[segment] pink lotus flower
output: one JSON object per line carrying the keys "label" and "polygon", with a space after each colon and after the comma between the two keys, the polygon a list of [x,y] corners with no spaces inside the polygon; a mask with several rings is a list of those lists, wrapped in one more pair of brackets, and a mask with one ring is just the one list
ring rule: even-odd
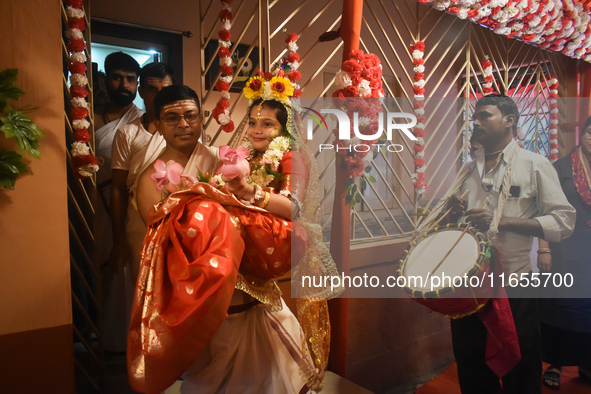
{"label": "pink lotus flower", "polygon": [[242,147],[235,149],[225,145],[220,147],[219,150],[220,159],[223,164],[217,172],[218,174],[222,174],[228,180],[236,178],[236,177],[245,178],[250,174],[250,167],[248,162],[246,159],[249,155],[248,148]]}
{"label": "pink lotus flower", "polygon": [[169,160],[166,164],[161,160],[157,159],[154,164],[155,173],[151,175],[151,179],[157,183],[157,190],[162,190],[167,184],[177,185],[181,183],[182,173],[184,169],[183,166],[173,160]]}

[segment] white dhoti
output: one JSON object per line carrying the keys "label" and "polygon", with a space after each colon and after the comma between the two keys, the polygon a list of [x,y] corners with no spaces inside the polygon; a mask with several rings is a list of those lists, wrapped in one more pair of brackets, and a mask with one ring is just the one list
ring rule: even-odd
{"label": "white dhoti", "polygon": [[184,374],[181,389],[181,394],[209,393],[240,394],[298,394],[305,384],[300,374],[297,360],[307,356],[302,355],[303,334],[297,319],[282,300],[283,310],[271,313],[263,304],[258,304],[243,312],[229,315],[219,328],[206,348]]}

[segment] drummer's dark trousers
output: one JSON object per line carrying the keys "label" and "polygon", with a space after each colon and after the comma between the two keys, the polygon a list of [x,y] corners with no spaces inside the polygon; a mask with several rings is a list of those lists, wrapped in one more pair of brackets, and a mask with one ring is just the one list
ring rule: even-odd
{"label": "drummer's dark trousers", "polygon": [[541,378],[542,374],[541,339],[539,317],[538,300],[531,298],[510,298],[509,300],[514,319],[519,341],[521,353],[521,359],[509,373],[502,378],[502,386],[497,375],[488,367],[485,361],[485,351],[487,331],[477,314],[472,315],[459,319],[452,319],[451,324],[453,348],[457,363],[459,380],[462,394],[512,393],[517,394],[538,394],[542,392]]}

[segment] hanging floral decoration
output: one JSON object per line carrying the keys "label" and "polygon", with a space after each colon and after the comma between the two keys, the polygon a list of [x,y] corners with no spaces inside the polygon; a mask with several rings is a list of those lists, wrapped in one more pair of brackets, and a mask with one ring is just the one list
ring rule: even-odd
{"label": "hanging floral decoration", "polygon": [[300,98],[302,93],[299,85],[295,82],[301,78],[301,73],[298,71],[300,56],[297,52],[299,48],[297,44],[298,36],[296,33],[292,32],[287,35],[285,40],[287,47],[287,53],[283,60],[283,63],[279,66],[285,76],[292,82],[294,90],[292,98]]}
{"label": "hanging floral decoration", "polygon": [[425,74],[424,59],[425,43],[418,40],[415,44],[410,46],[410,50],[413,60],[414,67],[413,69],[414,73],[413,91],[414,95],[413,102],[413,107],[417,120],[417,124],[413,130],[413,134],[417,139],[413,147],[414,153],[414,158],[415,172],[410,176],[418,196],[422,196],[427,192],[428,188],[425,175],[426,165],[424,157],[425,141],[424,142],[425,132],[425,120],[426,122],[424,107],[425,79],[424,81]]}
{"label": "hanging floral decoration", "polygon": [[[338,89],[332,95],[335,106],[346,112],[349,118],[353,120],[355,112],[358,117],[358,130],[361,135],[376,135],[379,128],[378,118],[382,110],[381,99],[385,95],[382,86],[382,67],[379,59],[375,54],[365,53],[361,50],[353,50],[348,60],[344,61],[340,71],[336,74],[334,83]],[[353,206],[362,200],[356,183],[356,178],[371,172],[372,168],[369,164],[373,158],[377,157],[378,152],[373,146],[380,140],[360,140],[351,129],[350,140],[336,140],[336,152],[343,157],[342,165],[349,177],[347,184],[347,195],[344,202]],[[362,193],[367,187],[367,181],[361,177],[360,187]],[[366,175],[368,182],[376,182],[375,177]],[[333,134],[338,137],[338,130],[334,129]],[[383,133],[384,142],[386,137]]]}
{"label": "hanging floral decoration", "polygon": [[481,61],[481,65],[483,72],[484,82],[482,85],[482,92],[484,96],[488,94],[493,93],[493,83],[494,81],[492,67],[492,63],[486,55],[485,60]]}
{"label": "hanging floral decoration", "polygon": [[550,94],[549,101],[550,114],[549,117],[549,155],[548,157],[551,162],[558,160],[558,132],[557,134],[558,126],[558,85],[559,87],[558,81],[555,76],[551,76],[548,81]]}
{"label": "hanging floral decoration", "polygon": [[222,5],[222,9],[220,13],[219,18],[222,24],[222,29],[218,32],[219,42],[219,47],[218,52],[221,75],[216,84],[216,89],[221,92],[221,97],[213,111],[212,114],[217,123],[221,125],[222,130],[228,133],[234,131],[235,127],[229,111],[230,101],[229,89],[233,78],[234,71],[231,66],[232,62],[230,48],[232,44],[230,40],[231,36],[230,32],[232,17],[233,17],[230,5],[233,0],[221,0]]}
{"label": "hanging floral decoration", "polygon": [[496,33],[509,38],[516,38],[522,41],[531,43],[543,48],[562,53],[570,57],[587,61],[591,61],[591,13],[591,2],[580,0],[479,0],[416,0],[420,3],[430,4],[438,10],[447,12],[455,15],[461,19],[467,19],[491,29]]}
{"label": "hanging floral decoration", "polygon": [[69,52],[70,90],[71,97],[69,115],[74,131],[73,137],[74,141],[71,146],[71,153],[76,176],[80,178],[90,177],[99,170],[97,158],[92,154],[88,144],[91,138],[89,130],[90,124],[88,120],[89,114],[87,98],[89,92],[88,87],[89,83],[86,74],[87,69],[86,64],[87,58],[85,53],[86,45],[82,32],[86,29],[85,16],[82,0],[66,0],[66,12],[68,17],[66,35],[68,39],[67,48]]}

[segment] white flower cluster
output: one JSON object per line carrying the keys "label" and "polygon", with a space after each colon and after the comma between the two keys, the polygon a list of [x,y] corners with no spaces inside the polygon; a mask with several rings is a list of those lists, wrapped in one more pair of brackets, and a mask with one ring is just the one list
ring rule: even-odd
{"label": "white flower cluster", "polygon": [[89,155],[90,154],[90,150],[88,146],[84,143],[78,142],[73,142],[72,145],[71,153],[73,157]]}
{"label": "white flower cluster", "polygon": [[[270,164],[273,171],[277,171],[280,163],[285,153],[291,149],[291,137],[280,136],[274,138],[263,155],[260,162],[261,166],[260,168],[252,172],[247,181],[250,184],[257,184],[263,188],[269,185],[274,180],[274,175],[269,173],[266,168],[266,164]],[[250,151],[254,150],[248,142],[243,145]]]}

